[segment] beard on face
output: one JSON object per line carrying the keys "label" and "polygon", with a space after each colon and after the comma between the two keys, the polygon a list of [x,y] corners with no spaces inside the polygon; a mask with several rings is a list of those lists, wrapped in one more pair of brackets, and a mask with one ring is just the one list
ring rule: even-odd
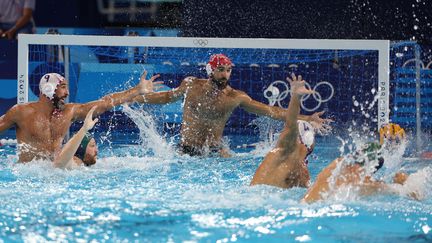
{"label": "beard on face", "polygon": [[55,109],[57,109],[63,111],[65,107],[65,103],[63,99],[54,94],[53,100],[52,101]]}
{"label": "beard on face", "polygon": [[86,153],[84,160],[83,158],[83,162],[86,166],[90,166],[95,164],[96,163],[97,155],[97,154],[93,156],[91,156],[87,154]]}
{"label": "beard on face", "polygon": [[228,84],[228,80],[226,78],[222,78],[218,80],[213,77],[211,79],[213,83],[217,85],[217,87],[221,89],[225,88]]}

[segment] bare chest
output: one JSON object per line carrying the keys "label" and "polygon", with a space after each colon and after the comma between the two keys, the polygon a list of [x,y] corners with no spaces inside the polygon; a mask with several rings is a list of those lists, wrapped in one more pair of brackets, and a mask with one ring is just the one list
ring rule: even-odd
{"label": "bare chest", "polygon": [[199,90],[194,91],[196,92],[192,92],[186,96],[185,105],[186,110],[197,116],[199,116],[203,118],[214,119],[225,117],[230,115],[237,105],[235,99],[221,92],[222,93],[199,92]]}
{"label": "bare chest", "polygon": [[51,143],[61,141],[67,132],[69,128],[72,120],[65,115],[61,115],[57,117],[47,117],[36,112],[30,116],[22,120],[19,125],[17,132],[17,134],[21,139],[29,142],[44,143]]}

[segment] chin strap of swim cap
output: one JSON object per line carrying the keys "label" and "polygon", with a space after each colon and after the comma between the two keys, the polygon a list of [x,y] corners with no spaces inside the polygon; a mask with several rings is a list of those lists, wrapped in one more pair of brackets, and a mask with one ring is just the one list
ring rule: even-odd
{"label": "chin strap of swim cap", "polygon": [[40,79],[39,88],[41,93],[51,100],[53,100],[54,96],[56,90],[58,85],[63,81],[65,80],[65,78],[59,74],[55,73],[47,73]]}
{"label": "chin strap of swim cap", "polygon": [[313,126],[308,122],[302,120],[298,120],[297,123],[299,131],[299,134],[300,142],[303,144],[310,150],[315,141],[315,134]]}
{"label": "chin strap of swim cap", "polygon": [[206,71],[208,75],[209,76],[213,74],[213,72],[218,66],[223,65],[232,65],[232,63],[230,59],[226,56],[223,54],[215,54],[211,56],[209,61],[206,66]]}

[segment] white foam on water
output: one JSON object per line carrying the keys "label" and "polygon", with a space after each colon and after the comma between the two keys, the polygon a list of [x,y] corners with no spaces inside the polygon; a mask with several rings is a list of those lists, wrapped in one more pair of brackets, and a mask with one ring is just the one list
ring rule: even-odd
{"label": "white foam on water", "polygon": [[158,157],[148,157],[130,156],[118,157],[114,156],[114,157],[99,158],[96,164],[91,167],[92,170],[98,170],[107,172],[112,171],[123,169],[133,170],[146,171],[151,168],[164,166],[165,165],[175,162],[175,160],[162,159]]}
{"label": "white foam on water", "polygon": [[392,191],[400,195],[408,197],[413,198],[417,200],[424,200],[432,197],[432,167],[428,166],[410,174],[407,179],[403,185],[397,184],[391,184],[390,187]]}

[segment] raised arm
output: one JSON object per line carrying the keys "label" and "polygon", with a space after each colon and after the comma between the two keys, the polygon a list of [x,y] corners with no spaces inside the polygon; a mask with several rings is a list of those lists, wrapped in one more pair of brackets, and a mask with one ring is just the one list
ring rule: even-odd
{"label": "raised arm", "polygon": [[179,87],[176,88],[169,91],[166,91],[154,93],[149,93],[142,95],[136,96],[133,100],[133,102],[143,103],[156,104],[164,104],[174,102],[178,100],[183,97],[187,90],[192,85],[193,81],[196,78],[192,77],[186,77],[182,82]]}
{"label": "raised arm", "polygon": [[254,100],[249,96],[245,93],[241,91],[237,91],[240,92],[239,98],[240,96],[240,102],[239,106],[247,112],[262,116],[267,116],[277,120],[285,120],[286,114],[286,110],[280,107],[276,106],[270,106],[260,102]]}
{"label": "raised arm", "polygon": [[290,84],[291,88],[291,97],[288,108],[287,107],[285,118],[285,124],[284,128],[279,137],[277,144],[277,148],[283,149],[287,152],[294,150],[297,143],[298,132],[297,121],[300,110],[300,100],[303,95],[313,93],[313,91],[305,88],[305,81],[303,81],[301,76],[296,77],[293,73],[292,79],[287,78]]}
{"label": "raised arm", "polygon": [[147,72],[145,71],[140,79],[140,83],[135,87],[125,91],[121,92],[114,93],[107,95],[96,101],[91,102],[83,104],[78,104],[74,106],[74,120],[83,120],[86,116],[86,115],[92,107],[97,107],[94,112],[95,116],[97,116],[108,110],[109,110],[116,106],[120,105],[124,103],[132,102],[137,95],[141,95],[153,92],[153,88],[163,82],[154,82],[155,79],[159,77],[159,75],[152,76],[148,81],[146,78]]}
{"label": "raised arm", "polygon": [[79,146],[87,131],[88,131],[93,128],[95,124],[98,120],[97,118],[94,120],[92,119],[94,111],[98,108],[95,106],[90,109],[90,110],[86,116],[84,123],[80,130],[67,142],[61,151],[58,155],[54,160],[54,167],[61,168],[66,168],[70,166],[70,163],[73,163],[73,157]]}
{"label": "raised arm", "polygon": [[[277,120],[285,121],[287,115],[286,114],[287,110],[283,108],[276,106],[270,106],[260,102],[254,100],[244,92],[241,92],[240,96],[240,104],[239,106],[248,112],[251,113],[262,116],[267,116]],[[298,114],[297,119],[307,121],[312,123],[316,129],[320,130],[321,127],[326,128],[328,123],[332,121],[331,119],[324,119],[320,117],[325,112],[317,112],[311,115],[304,115]]]}

